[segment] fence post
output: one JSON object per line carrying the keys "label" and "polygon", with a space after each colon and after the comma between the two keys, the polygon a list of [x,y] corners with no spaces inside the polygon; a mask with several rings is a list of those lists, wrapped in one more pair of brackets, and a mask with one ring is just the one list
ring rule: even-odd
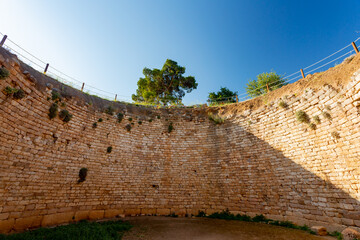
{"label": "fence post", "polygon": [[48,69],[49,65],[48,62],[45,68],[44,73],[45,75]]}
{"label": "fence post", "polygon": [[117,99],[117,94],[115,94],[115,102]]}
{"label": "fence post", "polygon": [[236,102],[238,103],[239,102],[238,99],[238,95],[236,95]]}
{"label": "fence post", "polygon": [[85,82],[84,84],[83,82],[81,89],[82,92],[84,88],[84,86]]}
{"label": "fence post", "polygon": [[305,78],[305,73],[304,75],[303,69],[300,69],[301,73],[303,78]]}
{"label": "fence post", "polygon": [[352,45],[357,55],[359,52],[359,51],[355,43],[356,42],[352,42]]}
{"label": "fence post", "polygon": [[0,43],[0,47],[2,47],[6,40],[7,39],[7,35],[4,35]]}

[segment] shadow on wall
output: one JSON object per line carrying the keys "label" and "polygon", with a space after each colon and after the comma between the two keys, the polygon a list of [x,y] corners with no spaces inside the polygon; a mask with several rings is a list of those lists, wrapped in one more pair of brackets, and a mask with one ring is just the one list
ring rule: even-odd
{"label": "shadow on wall", "polygon": [[[211,202],[216,202],[215,198],[221,201],[218,206],[226,207],[233,211],[238,211],[248,213],[261,213],[272,217],[283,216],[288,220],[299,222],[321,221],[336,225],[336,224],[349,225],[360,227],[360,202],[341,189],[288,158],[281,152],[235,123],[226,123],[222,128],[209,129],[209,138],[218,139],[208,156],[218,156],[214,159],[219,165],[209,165],[208,172],[214,173],[214,179],[218,176],[214,190],[219,188],[220,192],[213,192]],[[317,159],[311,152],[304,161],[312,161],[306,164],[317,170],[321,169],[326,175],[334,175],[329,167],[335,162],[330,157],[326,160]],[[347,187],[350,191],[359,184],[355,182],[356,176],[353,176],[354,181],[338,178],[339,184]],[[342,168],[347,168],[344,162]],[[304,149],[297,149],[297,151],[304,151]],[[211,188],[213,183],[208,184]]]}

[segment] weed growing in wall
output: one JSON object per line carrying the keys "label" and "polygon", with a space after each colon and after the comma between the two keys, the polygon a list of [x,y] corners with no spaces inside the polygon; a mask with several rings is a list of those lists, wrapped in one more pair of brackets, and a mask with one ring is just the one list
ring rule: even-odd
{"label": "weed growing in wall", "polygon": [[331,236],[338,238],[336,239],[339,240],[343,240],[343,236],[342,233],[341,233],[337,231],[332,231],[334,232],[329,232],[328,235]]}
{"label": "weed growing in wall", "polygon": [[114,111],[113,107],[111,106],[109,106],[105,108],[104,112],[107,114],[112,116]]}
{"label": "weed growing in wall", "polygon": [[125,127],[126,130],[130,132],[132,127],[131,124],[127,124]]}
{"label": "weed growing in wall", "polygon": [[0,79],[7,79],[5,78],[9,77],[10,74],[8,70],[4,67],[0,67]]}
{"label": "weed growing in wall", "polygon": [[127,119],[129,120],[130,122],[134,119],[130,117],[130,118]]}
{"label": "weed growing in wall", "polygon": [[52,93],[51,99],[54,101],[61,101],[61,94],[59,92],[52,90],[51,95]]}
{"label": "weed growing in wall", "polygon": [[9,86],[8,86],[4,88],[2,92],[7,96],[11,96],[12,95],[14,99],[21,99],[25,97],[25,92],[21,89],[12,88]]}
{"label": "weed growing in wall", "polygon": [[295,114],[297,121],[298,121],[302,123],[309,123],[310,120],[308,115],[303,111],[302,110],[298,110],[298,112],[297,110]]}
{"label": "weed growing in wall", "polygon": [[117,115],[117,119],[119,123],[123,120],[124,115],[122,113],[118,113]]}
{"label": "weed growing in wall", "polygon": [[173,124],[171,121],[168,126],[168,133],[171,133],[174,129]]}
{"label": "weed growing in wall", "polygon": [[99,117],[98,122],[103,122],[103,120],[104,119],[100,118]]}
{"label": "weed growing in wall", "polygon": [[283,108],[287,108],[288,106],[288,104],[282,100],[281,100],[278,105],[279,105],[279,107]]}
{"label": "weed growing in wall", "polygon": [[340,134],[338,132],[334,131],[332,133],[331,131],[331,136],[335,139],[339,139],[340,138]]}
{"label": "weed growing in wall", "polygon": [[58,105],[55,103],[54,103],[50,106],[49,110],[49,114],[48,115],[50,119],[52,119],[56,117],[58,113]]}
{"label": "weed growing in wall", "polygon": [[12,88],[8,86],[4,88],[2,92],[7,96],[11,96],[14,92],[15,89]]}
{"label": "weed growing in wall", "polygon": [[72,117],[72,114],[69,113],[68,110],[64,110],[66,109],[62,110],[61,110],[59,114],[59,118],[64,122],[66,123],[70,121]]}
{"label": "weed growing in wall", "polygon": [[160,115],[157,115],[157,119],[160,119],[161,118]]}
{"label": "weed growing in wall", "polygon": [[138,121],[138,124],[141,125],[142,123],[142,121]]}
{"label": "weed growing in wall", "polygon": [[107,153],[111,153],[112,151],[112,146],[109,146],[107,149]]}
{"label": "weed growing in wall", "polygon": [[224,119],[217,115],[213,114],[210,113],[208,116],[209,120],[215,123],[216,124],[220,124],[224,123]]}
{"label": "weed growing in wall", "polygon": [[316,130],[317,126],[315,125],[317,124],[311,123],[310,122],[309,127],[311,130]]}
{"label": "weed growing in wall", "polygon": [[154,119],[152,119],[147,120],[149,121],[150,124],[153,120]]}
{"label": "weed growing in wall", "polygon": [[331,121],[332,119],[331,114],[326,111],[325,111],[323,112],[322,113],[323,117]]}
{"label": "weed growing in wall", "polygon": [[79,172],[79,178],[78,183],[84,182],[86,180],[88,169],[86,168],[81,168]]}
{"label": "weed growing in wall", "polygon": [[13,98],[16,99],[21,99],[25,97],[25,92],[21,89],[16,89],[13,94]]}
{"label": "weed growing in wall", "polygon": [[320,124],[321,123],[320,118],[318,115],[313,116],[313,119],[316,124]]}
{"label": "weed growing in wall", "polygon": [[97,128],[97,122],[94,122],[92,126],[92,128]]}

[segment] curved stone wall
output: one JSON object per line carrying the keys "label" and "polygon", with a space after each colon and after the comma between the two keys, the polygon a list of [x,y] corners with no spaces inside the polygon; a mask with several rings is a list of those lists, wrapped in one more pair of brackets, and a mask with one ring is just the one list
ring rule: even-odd
{"label": "curved stone wall", "polygon": [[[280,108],[277,103],[266,105],[261,109],[233,114],[224,110],[222,114],[227,118],[224,124],[217,125],[208,119],[205,109],[152,109],[111,102],[88,96],[61,84],[21,63],[4,49],[0,49],[0,64],[11,70],[10,78],[0,81],[0,91],[7,86],[23,89],[26,94],[25,98],[17,100],[0,92],[0,232],[18,231],[34,227],[53,225],[85,219],[97,219],[126,215],[149,214],[167,215],[173,213],[184,216],[204,211],[209,214],[213,212],[228,209],[234,213],[263,214],[270,218],[295,221],[300,224],[306,223],[310,225],[320,222],[338,228],[344,226],[360,226],[360,183],[359,179],[360,155],[360,72],[355,72],[351,82],[342,91],[337,91],[328,86],[317,92],[309,91],[303,95],[286,97],[287,108]],[[52,102],[51,89],[55,87],[64,97],[58,108],[68,110],[74,117],[66,124],[57,117],[50,121],[48,114]],[[300,109],[310,116],[320,115],[320,122],[313,131],[307,124],[297,122],[294,113]],[[79,170],[84,167],[89,170],[85,182],[78,183]],[[115,110],[114,115],[110,116],[101,110],[111,105]],[[124,119],[119,123],[116,116],[118,112],[124,113]],[[323,111],[329,112],[330,118],[324,118]],[[125,128],[128,123],[133,128],[129,131]],[[170,122],[174,129],[169,133]],[[112,152],[106,152],[111,145]],[[97,121],[97,128],[92,127]]]}

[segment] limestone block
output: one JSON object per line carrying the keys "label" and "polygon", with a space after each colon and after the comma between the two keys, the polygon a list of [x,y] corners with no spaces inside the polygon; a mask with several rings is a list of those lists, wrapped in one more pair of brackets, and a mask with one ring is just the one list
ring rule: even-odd
{"label": "limestone block", "polygon": [[30,228],[39,227],[41,226],[43,216],[31,216],[33,217],[20,218],[15,220],[14,230],[18,231]]}
{"label": "limestone block", "polygon": [[343,236],[343,240],[349,240],[360,239],[360,233],[357,231],[351,228],[347,228],[345,229],[341,232]]}
{"label": "limestone block", "polygon": [[315,232],[317,235],[321,236],[325,236],[327,235],[327,231],[325,227],[321,226],[314,226],[310,228],[312,229],[311,230]]}
{"label": "limestone block", "polygon": [[10,232],[14,225],[15,220],[13,219],[9,219],[7,220],[1,220],[0,223],[0,233],[6,233]]}
{"label": "limestone block", "polygon": [[95,220],[104,218],[104,210],[92,210],[94,211],[90,211],[89,214],[89,219],[91,220]]}
{"label": "limestone block", "polygon": [[41,225],[41,226],[45,227],[46,226],[59,225],[57,224],[67,223],[73,221],[74,213],[75,212],[67,212],[65,213],[58,213],[49,215],[45,215],[42,220]]}

